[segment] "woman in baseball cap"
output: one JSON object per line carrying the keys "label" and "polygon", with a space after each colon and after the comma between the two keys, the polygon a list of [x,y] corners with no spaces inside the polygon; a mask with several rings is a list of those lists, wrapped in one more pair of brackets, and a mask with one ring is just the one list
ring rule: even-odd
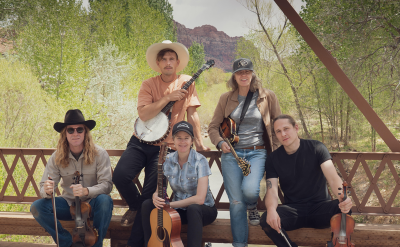
{"label": "woman in baseball cap", "polygon": [[[174,197],[170,203],[170,207],[175,209],[180,215],[182,224],[187,224],[187,246],[196,247],[200,247],[202,243],[202,230],[203,226],[210,224],[217,218],[217,210],[209,186],[209,176],[211,173],[207,159],[203,155],[192,149],[194,136],[193,131],[193,126],[188,122],[182,121],[177,123],[173,126],[172,135],[176,151],[167,155],[166,160],[163,165],[163,171],[173,191]],[[152,199],[148,199],[142,205],[142,216],[144,235],[146,243],[149,241],[151,235],[150,216],[152,210],[156,207],[160,209],[165,205],[166,201],[158,196],[156,189]]]}
{"label": "woman in baseball cap", "polygon": [[[230,209],[231,229],[233,237],[233,247],[242,247],[247,246],[248,236],[248,220],[251,225],[258,225],[260,221],[260,217],[257,207],[260,189],[260,182],[264,174],[267,154],[275,149],[280,145],[273,133],[271,126],[272,120],[281,113],[278,101],[276,95],[270,90],[262,87],[261,81],[257,76],[254,70],[252,60],[245,58],[239,58],[233,62],[233,73],[226,85],[232,90],[221,95],[213,117],[208,129],[209,136],[214,145],[223,151],[221,157],[222,173],[225,187],[230,203]],[[232,143],[234,150],[239,157],[246,160],[250,163],[250,174],[243,173],[231,151],[229,146],[220,135],[219,130],[221,123],[228,118],[236,123],[236,128],[232,130],[233,134],[239,137],[238,143]]]}

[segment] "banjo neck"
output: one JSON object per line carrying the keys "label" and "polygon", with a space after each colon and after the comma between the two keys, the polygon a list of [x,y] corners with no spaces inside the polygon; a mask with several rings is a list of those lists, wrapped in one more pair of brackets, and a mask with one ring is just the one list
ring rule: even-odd
{"label": "banjo neck", "polygon": [[[212,60],[211,60],[207,62],[207,64],[208,66],[203,65],[192,77],[189,81],[185,83],[185,85],[180,89],[184,89],[187,90],[192,83],[196,80],[203,71],[214,65],[214,61]],[[165,115],[170,110],[175,103],[177,101],[171,101],[160,111],[163,112]],[[211,61],[213,62],[210,62]]]}

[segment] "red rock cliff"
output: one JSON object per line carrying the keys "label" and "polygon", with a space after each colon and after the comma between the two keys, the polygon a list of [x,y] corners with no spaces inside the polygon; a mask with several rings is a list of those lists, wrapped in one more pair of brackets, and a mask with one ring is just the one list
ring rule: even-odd
{"label": "red rock cliff", "polygon": [[204,47],[206,60],[211,59],[215,59],[215,66],[224,70],[225,72],[232,71],[232,66],[235,56],[236,43],[242,37],[230,37],[222,31],[218,31],[214,26],[208,25],[204,25],[200,27],[196,27],[193,29],[186,28],[185,26],[177,22],[175,22],[177,29],[177,36],[178,42],[183,44],[188,48],[190,47],[193,41],[195,41],[198,43],[203,44]]}

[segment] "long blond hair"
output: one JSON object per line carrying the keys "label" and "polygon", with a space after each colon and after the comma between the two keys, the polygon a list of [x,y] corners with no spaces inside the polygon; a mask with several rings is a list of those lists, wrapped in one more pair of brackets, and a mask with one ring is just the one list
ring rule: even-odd
{"label": "long blond hair", "polygon": [[[63,127],[65,128],[60,132],[60,138],[57,145],[56,156],[56,164],[62,167],[63,168],[67,167],[69,164],[69,154],[70,150],[66,132],[67,127]],[[89,129],[85,124],[84,126],[85,130],[84,145],[83,151],[84,157],[84,164],[86,165],[90,164],[94,162],[95,157],[98,153],[95,147],[95,145]]]}
{"label": "long blond hair", "polygon": [[[262,88],[261,78],[260,80],[259,76],[258,78],[254,71],[252,71],[252,77],[249,90],[252,92],[254,92],[258,89]],[[233,73],[231,77],[227,82],[227,87],[234,91],[238,89],[238,84]]]}

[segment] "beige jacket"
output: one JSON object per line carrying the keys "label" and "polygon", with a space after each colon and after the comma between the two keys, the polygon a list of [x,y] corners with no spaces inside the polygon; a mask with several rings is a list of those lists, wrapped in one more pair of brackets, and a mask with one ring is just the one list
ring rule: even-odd
{"label": "beige jacket", "polygon": [[[259,95],[256,103],[259,110],[262,116],[265,128],[263,137],[266,148],[268,154],[278,148],[280,144],[278,140],[274,134],[273,136],[273,129],[271,125],[273,119],[281,114],[279,103],[275,94],[270,90],[263,88],[259,90]],[[219,128],[224,118],[228,117],[232,112],[239,104],[238,97],[239,92],[237,88],[237,90],[228,92],[221,95],[217,106],[214,113],[211,123],[209,124],[208,133],[211,140],[213,144],[217,146],[219,142],[223,140],[219,132]]]}
{"label": "beige jacket", "polygon": [[79,171],[83,175],[81,183],[83,187],[88,188],[89,192],[88,196],[83,196],[79,198],[83,201],[89,202],[91,198],[95,198],[100,194],[109,194],[111,191],[113,186],[112,181],[110,158],[106,150],[97,145],[96,146],[98,153],[95,157],[94,163],[88,165],[84,165],[84,156],[83,152],[77,161],[69,152],[69,164],[65,169],[55,164],[55,155],[57,151],[53,153],[47,163],[40,185],[40,194],[42,198],[51,198],[51,196],[46,194],[43,186],[45,181],[48,180],[48,174],[57,185],[61,180],[62,196],[70,206],[75,199],[75,198],[70,187],[74,180],[73,180],[75,171]]}

